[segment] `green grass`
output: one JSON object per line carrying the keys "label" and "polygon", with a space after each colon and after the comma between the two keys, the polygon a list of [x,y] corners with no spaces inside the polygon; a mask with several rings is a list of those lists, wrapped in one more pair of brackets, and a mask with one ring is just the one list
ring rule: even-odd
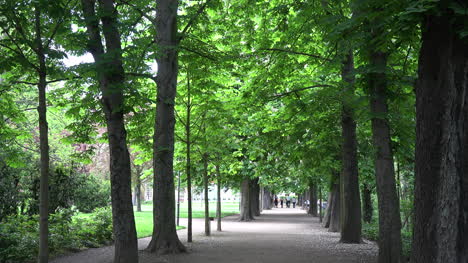
{"label": "green grass", "polygon": [[[136,229],[138,238],[141,238],[151,236],[153,229],[153,216],[152,212],[153,208],[152,203],[142,204],[142,212],[136,212],[136,207],[134,207],[135,211],[134,213]],[[239,213],[239,202],[226,202],[222,204],[222,217],[233,215]],[[199,202],[194,202],[192,206],[192,218],[204,218],[204,204]],[[180,209],[180,218],[188,218],[188,211],[187,202],[183,202],[185,203],[181,203]],[[210,217],[216,217],[216,202],[209,202],[210,212]],[[91,213],[80,213],[75,216],[82,218],[89,218],[91,215]],[[182,226],[178,226],[177,229],[181,229],[186,228]]]}

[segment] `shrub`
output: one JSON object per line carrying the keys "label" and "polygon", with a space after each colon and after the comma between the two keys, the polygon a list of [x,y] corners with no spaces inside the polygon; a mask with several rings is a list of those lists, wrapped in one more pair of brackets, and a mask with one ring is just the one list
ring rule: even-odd
{"label": "shrub", "polygon": [[80,212],[89,213],[93,211],[94,209],[108,206],[110,202],[110,186],[108,182],[91,175],[80,175],[77,179],[78,182],[75,191],[73,201],[76,207]]}
{"label": "shrub", "polygon": [[[74,211],[69,209],[61,209],[50,215],[49,220],[49,247],[51,255],[61,253],[66,250],[77,250],[89,247],[96,247],[103,244],[108,244],[113,240],[112,231],[112,216],[109,208],[96,209],[91,217],[78,219],[74,217]],[[33,261],[38,253],[38,241],[39,237],[38,228],[38,215],[31,216],[18,215],[6,218],[0,225],[0,262],[4,263]]]}

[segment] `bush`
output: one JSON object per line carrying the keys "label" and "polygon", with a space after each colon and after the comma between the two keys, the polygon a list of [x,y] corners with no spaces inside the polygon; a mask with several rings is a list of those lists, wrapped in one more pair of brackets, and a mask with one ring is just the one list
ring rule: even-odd
{"label": "bush", "polygon": [[[112,216],[109,207],[102,209],[96,209],[91,217],[78,219],[74,218],[74,211],[67,209],[58,210],[55,214],[51,214],[49,218],[49,247],[51,255],[55,255],[67,250],[75,251],[84,248],[97,246],[110,243],[113,239],[112,232]],[[0,225],[0,262],[8,263],[11,262],[22,262],[33,261],[38,253],[38,241],[39,237],[38,228],[38,215],[31,216],[18,215],[6,218]]]}
{"label": "bush", "polygon": [[80,212],[89,213],[93,211],[94,209],[108,206],[110,202],[110,186],[108,182],[91,175],[81,175],[76,178],[77,182],[73,200],[75,206]]}

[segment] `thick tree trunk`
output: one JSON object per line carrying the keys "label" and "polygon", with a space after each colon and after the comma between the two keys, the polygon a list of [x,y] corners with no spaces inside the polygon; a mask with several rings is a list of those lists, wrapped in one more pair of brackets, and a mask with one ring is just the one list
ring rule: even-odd
{"label": "thick tree trunk", "polygon": [[[95,11],[96,0],[82,0],[83,12],[88,32],[90,50],[95,60],[102,97],[102,104],[106,119],[110,156],[111,193],[113,221],[113,228],[115,244],[114,262],[138,262],[138,254],[136,233],[133,210],[131,191],[131,164],[126,139],[126,132],[124,124],[124,97],[123,92],[125,83],[120,36],[117,25],[117,11],[112,0],[99,0],[99,11]],[[95,14],[99,14],[102,25],[102,30],[105,40],[107,53],[104,52],[99,25],[99,17]]]}
{"label": "thick tree trunk", "polygon": [[399,202],[396,192],[396,188],[395,175],[391,142],[389,122],[387,118],[388,113],[386,73],[387,59],[387,54],[376,51],[371,54],[370,61],[370,65],[373,69],[373,72],[369,74],[369,86],[371,99],[370,103],[373,116],[372,121],[373,142],[376,151],[375,162],[375,173],[377,185],[377,192],[379,208],[379,263],[397,263],[402,261],[401,232],[400,234],[401,224]]}
{"label": "thick tree trunk", "polygon": [[177,47],[178,43],[177,28],[177,18],[178,0],[156,0],[156,42],[159,54],[157,58],[158,70],[156,81],[157,87],[156,117],[154,139],[154,155],[153,159],[155,176],[154,179],[154,226],[152,238],[147,250],[159,254],[186,252],[186,249],[179,239],[176,231],[175,218],[175,206],[174,183],[173,166],[174,144],[174,132],[175,120],[174,109],[176,92],[178,69],[178,60]]}
{"label": "thick tree trunk", "polygon": [[373,211],[372,197],[371,196],[372,192],[370,187],[368,184],[364,184],[364,185],[362,189],[363,209],[363,221],[367,223],[369,223],[372,221]]}
{"label": "thick tree trunk", "polygon": [[47,73],[46,64],[46,59],[42,42],[41,21],[41,13],[40,9],[37,5],[35,8],[35,28],[37,49],[36,53],[38,58],[39,64],[38,101],[39,128],[40,146],[40,204],[39,208],[40,212],[39,221],[39,248],[38,263],[44,263],[48,262],[49,255],[48,240],[49,231],[48,226],[49,204],[49,154],[48,133],[46,89],[47,85],[46,80]]}
{"label": "thick tree trunk", "polygon": [[352,52],[350,50],[343,62],[342,69],[342,77],[344,85],[344,97],[349,100],[342,100],[342,112],[341,116],[342,134],[342,170],[340,182],[341,184],[341,214],[342,218],[341,235],[340,241],[344,243],[361,243],[361,207],[359,191],[358,166],[357,148],[356,125],[354,118],[354,111],[351,103],[354,96],[354,61]]}
{"label": "thick tree trunk", "polygon": [[259,197],[260,187],[258,181],[259,183],[259,178],[254,178],[256,179],[251,180],[250,185],[251,186],[250,189],[251,192],[249,197],[251,210],[252,210],[251,213],[253,216],[260,216]]}
{"label": "thick tree trunk", "polygon": [[252,213],[250,197],[251,193],[250,179],[244,179],[241,184],[241,195],[240,212],[240,216],[239,221],[249,221],[254,220],[253,214]]}
{"label": "thick tree trunk", "polygon": [[417,131],[414,206],[414,227],[413,246],[411,259],[412,263],[442,263],[446,262],[461,263],[468,262],[468,104],[468,53],[466,37],[462,40],[460,32],[462,21],[468,21],[468,15],[456,15],[451,8],[451,4],[455,5],[459,1],[440,1],[438,13],[425,16],[422,28],[422,45],[419,60],[419,76],[416,90],[417,106]]}
{"label": "thick tree trunk", "polygon": [[204,169],[203,175],[204,189],[204,193],[205,213],[205,234],[206,236],[210,236],[211,232],[210,226],[211,227],[210,221],[209,208],[209,203],[208,190],[209,192],[208,183],[208,155],[205,153],[203,157]]}
{"label": "thick tree trunk", "polygon": [[312,216],[316,217],[318,216],[317,209],[317,200],[318,202],[317,193],[317,188],[315,183],[311,181],[310,180],[309,184],[310,204],[308,214],[312,215]]}
{"label": "thick tree trunk", "polygon": [[340,232],[341,230],[341,201],[340,180],[340,176],[339,174],[335,175],[335,176],[331,191],[332,199],[332,203],[328,205],[330,205],[330,217],[329,232]]}
{"label": "thick tree trunk", "polygon": [[219,165],[216,166],[217,182],[217,207],[216,211],[217,223],[217,231],[222,231],[222,224],[221,226],[222,221],[221,200],[221,176],[220,169]]}
{"label": "thick tree trunk", "polygon": [[331,209],[333,202],[333,196],[334,196],[331,191],[330,191],[328,195],[327,204],[326,210],[325,211],[324,218],[322,224],[323,227],[325,228],[329,228],[330,224],[331,216]]}

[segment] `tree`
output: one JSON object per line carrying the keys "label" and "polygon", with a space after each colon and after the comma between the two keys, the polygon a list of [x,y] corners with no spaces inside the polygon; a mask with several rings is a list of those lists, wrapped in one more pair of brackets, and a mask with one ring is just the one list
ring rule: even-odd
{"label": "tree", "polygon": [[341,237],[340,241],[346,243],[361,243],[361,205],[359,191],[358,166],[356,127],[356,123],[354,119],[354,113],[353,106],[349,104],[353,102],[354,94],[354,60],[352,51],[348,51],[342,64],[342,77],[343,81],[345,98],[342,103],[341,121],[342,129],[342,170],[340,182],[342,187],[341,192],[342,205],[341,208],[342,221],[341,232]]}
{"label": "tree", "polygon": [[[95,61],[96,75],[102,95],[102,104],[107,125],[108,140],[110,155],[111,193],[112,203],[113,225],[115,244],[114,262],[138,262],[138,251],[135,225],[131,195],[131,165],[129,153],[127,146],[126,131],[124,121],[125,106],[123,90],[126,84],[122,59],[121,36],[118,28],[117,11],[113,0],[99,0],[98,4],[93,0],[82,0],[81,2],[88,35],[88,47]],[[104,35],[105,47],[101,35]],[[102,32],[100,25],[102,21]]]}
{"label": "tree", "polygon": [[423,13],[422,30],[422,45],[419,57],[419,76],[416,88],[417,133],[415,179],[414,224],[413,248],[410,262],[416,263],[455,262],[459,263],[468,261],[468,173],[467,156],[468,138],[467,134],[468,120],[467,90],[468,86],[468,56],[466,30],[468,16],[458,1],[445,0],[435,3],[433,7],[427,7]]}
{"label": "tree", "polygon": [[[57,32],[62,30],[69,22],[69,2],[57,1],[53,3],[46,1],[36,1],[32,6],[28,3],[13,1],[3,1],[1,13],[2,21],[0,22],[2,33],[0,46],[8,51],[2,71],[15,69],[11,63],[18,63],[17,73],[10,72],[10,77],[19,77],[15,80],[5,79],[6,83],[11,82],[10,85],[25,84],[36,86],[38,91],[38,113],[40,156],[40,207],[39,226],[40,230],[38,262],[47,262],[49,257],[48,249],[49,183],[49,172],[50,166],[49,141],[47,117],[47,104],[46,91],[48,84],[55,81],[50,79],[62,73],[55,64],[57,60],[63,57],[63,53],[55,48]],[[31,8],[35,9],[32,13]]]}
{"label": "tree", "polygon": [[158,54],[157,58],[158,70],[156,81],[157,85],[156,116],[153,143],[154,189],[153,201],[154,207],[153,213],[154,221],[154,225],[152,238],[147,250],[159,254],[186,252],[186,249],[179,239],[176,231],[175,218],[175,204],[174,187],[173,166],[174,144],[174,132],[175,120],[174,109],[176,92],[178,69],[178,53],[177,48],[179,43],[179,39],[177,35],[177,18],[178,0],[156,0],[156,19],[155,24],[157,33],[155,39],[158,46]]}

